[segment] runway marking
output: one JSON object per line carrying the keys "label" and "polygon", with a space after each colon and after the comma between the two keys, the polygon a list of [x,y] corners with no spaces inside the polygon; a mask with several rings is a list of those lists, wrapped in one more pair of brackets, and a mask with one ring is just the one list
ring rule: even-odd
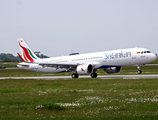
{"label": "runway marking", "polygon": [[[124,79],[135,79],[150,78],[158,78],[158,74],[148,74],[144,75],[102,75],[98,76],[98,78],[103,79],[119,79],[117,78]],[[63,79],[72,79],[71,76],[33,76],[31,77],[0,77],[0,79],[31,79],[44,80],[48,80]],[[79,76],[79,78],[89,78],[94,79],[92,78],[91,77],[87,75],[88,76]]]}

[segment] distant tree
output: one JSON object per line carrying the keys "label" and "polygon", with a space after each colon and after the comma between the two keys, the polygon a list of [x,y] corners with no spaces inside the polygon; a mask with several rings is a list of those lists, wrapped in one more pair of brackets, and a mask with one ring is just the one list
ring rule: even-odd
{"label": "distant tree", "polygon": [[0,61],[5,60],[3,59],[7,56],[6,55],[5,53],[1,53],[0,56]]}
{"label": "distant tree", "polygon": [[4,62],[14,62],[16,61],[7,57],[6,57],[1,61]]}
{"label": "distant tree", "polygon": [[19,56],[15,56],[14,58],[15,62],[21,62],[21,58],[20,60]]}
{"label": "distant tree", "polygon": [[5,54],[7,53],[1,53],[0,56],[0,61],[7,62],[19,62],[20,60],[20,59],[17,55],[16,57],[9,53]]}

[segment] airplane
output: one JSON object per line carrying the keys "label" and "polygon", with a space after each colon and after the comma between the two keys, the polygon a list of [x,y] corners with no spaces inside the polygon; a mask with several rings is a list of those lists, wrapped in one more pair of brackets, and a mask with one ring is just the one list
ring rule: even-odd
{"label": "airplane", "polygon": [[148,49],[144,48],[134,48],[122,49],[107,51],[88,53],[84,54],[80,54],[68,56],[54,57],[42,59],[38,58],[25,42],[22,38],[18,39],[18,45],[19,45],[22,56],[21,57],[22,62],[17,65],[18,67],[39,72],[53,73],[70,72],[75,72],[70,76],[73,78],[78,78],[80,74],[81,75],[86,74],[90,74],[92,78],[96,78],[97,76],[96,70],[101,69],[110,74],[111,73],[118,73],[120,72],[122,67],[125,66],[137,65],[138,73],[139,74],[143,73],[142,72],[140,68],[140,65],[145,65],[143,64],[149,63],[155,60],[158,57],[153,53],[151,53]]}

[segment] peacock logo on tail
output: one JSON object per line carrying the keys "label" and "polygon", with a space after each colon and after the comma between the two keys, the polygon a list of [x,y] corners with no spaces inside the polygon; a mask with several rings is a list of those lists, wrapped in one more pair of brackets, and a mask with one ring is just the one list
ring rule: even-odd
{"label": "peacock logo on tail", "polygon": [[22,54],[25,61],[30,62],[36,62],[34,60],[38,59],[36,57],[36,55],[35,57],[30,49],[23,46],[20,44],[24,41],[20,40],[22,41],[19,41],[19,46],[23,49],[23,53]]}

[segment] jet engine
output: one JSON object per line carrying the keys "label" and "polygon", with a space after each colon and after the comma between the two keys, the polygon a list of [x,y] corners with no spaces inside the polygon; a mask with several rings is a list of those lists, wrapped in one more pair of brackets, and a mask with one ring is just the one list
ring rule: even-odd
{"label": "jet engine", "polygon": [[105,71],[108,73],[119,73],[121,71],[121,67],[111,67],[107,68],[104,68],[104,72]]}
{"label": "jet engine", "polygon": [[90,74],[92,72],[93,68],[91,64],[85,64],[81,65],[78,65],[76,71],[77,69],[77,73],[80,74]]}

